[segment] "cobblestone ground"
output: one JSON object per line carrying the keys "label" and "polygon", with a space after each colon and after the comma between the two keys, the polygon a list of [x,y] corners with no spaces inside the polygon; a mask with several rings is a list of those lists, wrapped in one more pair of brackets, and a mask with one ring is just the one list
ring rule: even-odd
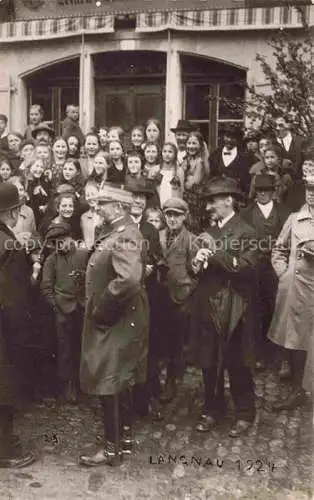
{"label": "cobblestone ground", "polygon": [[83,450],[87,451],[97,443],[97,435],[101,434],[100,414],[96,403],[91,406],[80,406],[67,405],[60,407],[53,404],[41,404],[31,409],[18,420],[18,430],[25,441],[36,450],[38,461],[26,469],[0,470],[0,500],[44,500],[48,499],[69,500],[91,498],[109,500],[158,500],[162,499],[203,500],[231,500],[235,499],[254,500],[304,500],[313,498],[313,464],[312,460],[313,444],[313,417],[311,404],[304,408],[277,414],[270,412],[270,404],[279,397],[284,397],[289,389],[288,385],[278,383],[276,375],[268,371],[256,377],[257,413],[256,422],[248,435],[239,439],[228,438],[228,431],[231,421],[232,412],[213,433],[200,435],[193,428],[202,406],[202,386],[199,371],[188,368],[175,401],[168,406],[163,423],[152,423],[148,418],[136,424],[135,435],[139,443],[135,454],[125,460],[124,464],[117,468],[102,467],[95,469],[86,469],[77,465],[77,457]]}

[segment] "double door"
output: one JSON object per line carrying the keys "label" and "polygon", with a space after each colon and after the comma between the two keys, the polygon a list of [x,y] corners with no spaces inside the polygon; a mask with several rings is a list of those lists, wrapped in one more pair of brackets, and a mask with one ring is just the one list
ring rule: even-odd
{"label": "double door", "polygon": [[113,126],[121,126],[126,133],[130,132],[133,126],[143,124],[151,117],[157,118],[161,123],[163,129],[164,124],[165,108],[165,89],[163,84],[126,84],[108,85],[103,82],[96,82],[95,91],[95,122],[97,126],[104,125],[108,127]]}

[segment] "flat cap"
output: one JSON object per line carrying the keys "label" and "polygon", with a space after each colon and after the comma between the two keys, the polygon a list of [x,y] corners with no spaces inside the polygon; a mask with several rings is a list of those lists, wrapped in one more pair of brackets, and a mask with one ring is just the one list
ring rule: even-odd
{"label": "flat cap", "polygon": [[61,237],[70,236],[72,231],[71,226],[67,223],[54,223],[50,224],[45,234],[45,237],[46,241],[50,240],[54,240]]}
{"label": "flat cap", "polygon": [[165,202],[162,208],[163,208],[163,212],[166,213],[169,211],[175,212],[183,214],[187,213],[189,209],[188,205],[183,199],[176,197],[172,197]]}

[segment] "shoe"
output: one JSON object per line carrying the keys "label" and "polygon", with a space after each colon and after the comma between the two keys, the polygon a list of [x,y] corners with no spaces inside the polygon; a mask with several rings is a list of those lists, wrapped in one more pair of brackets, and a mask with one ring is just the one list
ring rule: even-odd
{"label": "shoe", "polygon": [[216,424],[216,420],[210,415],[202,414],[200,417],[198,422],[195,427],[198,432],[207,432],[211,431],[215,424]]}
{"label": "shoe", "polygon": [[232,437],[236,438],[243,434],[247,432],[252,425],[252,423],[244,420],[237,420],[234,426],[230,429],[229,434],[230,437]]}
{"label": "shoe", "polygon": [[92,455],[81,455],[79,458],[79,464],[89,467],[102,466],[100,465],[116,466],[120,465],[123,461],[123,457],[121,449],[116,453],[116,448],[114,443],[110,443],[108,442],[105,448],[101,449]]}
{"label": "shoe", "polygon": [[166,404],[169,403],[175,398],[176,394],[176,385],[174,381],[169,381],[171,382],[167,382],[166,385],[159,398],[159,400],[162,404]]}
{"label": "shoe", "polygon": [[25,467],[31,464],[35,461],[35,457],[33,453],[29,452],[23,452],[17,448],[14,448],[14,445],[12,445],[12,452],[6,456],[0,456],[0,468],[20,468]]}
{"label": "shoe", "polygon": [[283,360],[281,364],[280,371],[279,369],[278,375],[281,380],[287,380],[287,379],[291,378],[291,368],[290,364],[287,360]]}
{"label": "shoe", "polygon": [[292,410],[296,408],[305,404],[307,399],[306,396],[305,392],[302,388],[298,388],[291,391],[291,392],[285,400],[277,403],[272,404],[272,410],[275,411],[288,410]]}

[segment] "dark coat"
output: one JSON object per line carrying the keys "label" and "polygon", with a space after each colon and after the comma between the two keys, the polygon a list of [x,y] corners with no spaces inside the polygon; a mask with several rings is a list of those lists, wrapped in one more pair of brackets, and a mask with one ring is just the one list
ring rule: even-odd
{"label": "dark coat", "polygon": [[[265,246],[268,240],[270,244],[267,252],[269,256],[272,248],[271,242],[275,243],[276,240],[290,212],[287,207],[274,201],[274,205],[269,217],[266,219],[263,215],[256,202],[252,202],[248,207],[244,208],[241,212],[242,219],[255,229],[258,241],[265,240]],[[263,248],[261,248],[262,252]],[[266,246],[265,251],[266,253]]]}
{"label": "dark coat", "polygon": [[193,242],[196,237],[184,227],[168,247],[167,240],[168,229],[161,231],[160,238],[164,257],[169,269],[167,275],[166,282],[169,294],[172,301],[177,304],[181,304],[185,302],[191,293],[196,281],[192,276],[190,272],[190,263],[195,253],[195,249]]}
{"label": "dark coat", "polygon": [[146,364],[148,343],[149,308],[146,294],[143,286],[146,257],[146,251],[142,235],[129,216],[112,223],[109,230],[99,237],[89,261],[86,273],[86,306],[83,332],[81,366],[80,375],[82,391],[89,394],[100,395],[116,394],[136,383],[144,383],[146,376]]}
{"label": "dark coat", "polygon": [[238,153],[235,159],[226,167],[223,162],[222,155],[222,148],[218,148],[211,154],[209,160],[211,177],[222,176],[230,177],[236,179],[238,182],[242,192],[248,195],[251,181],[249,170],[251,166],[251,163],[249,157],[238,149]]}
{"label": "dark coat", "polygon": [[87,249],[77,249],[74,247],[69,253],[65,255],[55,252],[50,255],[45,262],[43,268],[43,272],[41,286],[43,294],[53,310],[66,314],[72,313],[78,305],[84,308],[85,280],[85,272],[87,265],[89,253]]}
{"label": "dark coat", "polygon": [[[217,253],[209,259],[207,268],[201,271],[198,283],[192,297],[191,305],[192,317],[191,327],[190,350],[191,361],[199,367],[209,367],[219,358],[218,365],[222,366],[224,348],[236,330],[242,345],[244,360],[247,364],[252,363],[254,356],[254,345],[255,329],[253,301],[254,297],[255,268],[258,258],[258,252],[254,244],[256,237],[254,230],[236,214],[220,229],[216,227],[209,228],[208,232],[216,241]],[[219,354],[215,349],[219,338]]]}
{"label": "dark coat", "polygon": [[293,164],[293,174],[294,178],[299,179],[302,177],[303,152],[305,143],[305,139],[303,137],[292,134],[292,139],[289,150],[287,151],[283,147],[283,152],[284,158],[287,158],[291,160]]}
{"label": "dark coat", "polygon": [[32,334],[30,326],[30,314],[28,300],[30,288],[30,268],[26,259],[26,255],[19,245],[15,249],[14,246],[17,241],[14,235],[7,226],[0,222],[0,405],[13,405],[17,403],[23,390],[21,386],[23,379],[27,378],[26,367],[21,361],[25,353],[25,349],[32,344]]}

